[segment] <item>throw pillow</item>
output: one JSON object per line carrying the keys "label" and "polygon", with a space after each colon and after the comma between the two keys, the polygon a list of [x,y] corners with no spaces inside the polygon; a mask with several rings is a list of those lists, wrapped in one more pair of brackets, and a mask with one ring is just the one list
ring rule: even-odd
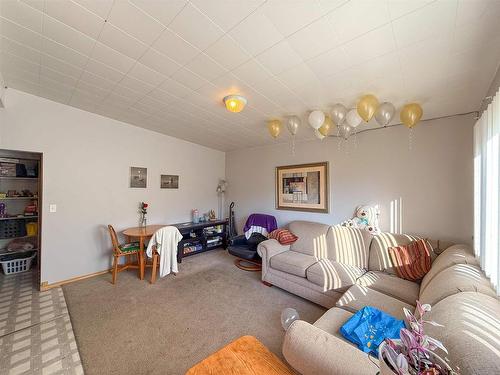
{"label": "throw pillow", "polygon": [[276,229],[269,234],[269,238],[272,239],[276,239],[280,244],[284,245],[288,245],[293,243],[297,241],[298,237],[289,231],[285,229]]}
{"label": "throw pillow", "polygon": [[411,242],[407,245],[392,247],[388,247],[389,254],[397,275],[405,280],[416,281],[422,279],[431,267],[431,247],[427,240],[421,239]]}

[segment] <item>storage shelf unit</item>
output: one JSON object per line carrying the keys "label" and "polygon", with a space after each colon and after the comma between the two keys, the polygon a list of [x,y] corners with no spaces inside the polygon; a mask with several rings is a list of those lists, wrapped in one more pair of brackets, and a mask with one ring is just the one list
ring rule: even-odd
{"label": "storage shelf unit", "polygon": [[11,220],[28,219],[35,219],[39,217],[37,216],[15,216],[13,217],[0,217],[0,221],[7,220]]}

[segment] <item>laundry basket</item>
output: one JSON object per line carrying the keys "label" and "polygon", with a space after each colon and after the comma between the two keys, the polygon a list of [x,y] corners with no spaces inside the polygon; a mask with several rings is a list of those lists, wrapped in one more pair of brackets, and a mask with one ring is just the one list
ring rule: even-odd
{"label": "laundry basket", "polygon": [[7,275],[15,274],[29,271],[33,260],[36,256],[36,252],[28,252],[23,254],[13,254],[5,255],[0,257],[0,262],[2,266],[4,274]]}

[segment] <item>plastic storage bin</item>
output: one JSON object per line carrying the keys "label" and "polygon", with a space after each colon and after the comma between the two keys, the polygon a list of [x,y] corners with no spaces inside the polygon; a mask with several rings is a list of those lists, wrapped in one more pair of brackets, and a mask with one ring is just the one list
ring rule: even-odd
{"label": "plastic storage bin", "polygon": [[0,257],[0,262],[2,266],[4,274],[7,275],[15,274],[29,271],[33,260],[36,256],[36,252],[27,252],[29,253],[20,254],[4,255]]}

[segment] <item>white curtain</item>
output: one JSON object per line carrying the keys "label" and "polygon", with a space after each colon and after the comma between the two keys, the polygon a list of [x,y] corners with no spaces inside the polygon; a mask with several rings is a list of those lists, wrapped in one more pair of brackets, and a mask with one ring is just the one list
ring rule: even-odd
{"label": "white curtain", "polygon": [[476,254],[480,260],[482,268],[490,279],[498,294],[500,295],[500,240],[499,236],[500,226],[500,201],[499,197],[500,192],[500,97],[498,91],[493,100],[474,127],[474,245]]}

